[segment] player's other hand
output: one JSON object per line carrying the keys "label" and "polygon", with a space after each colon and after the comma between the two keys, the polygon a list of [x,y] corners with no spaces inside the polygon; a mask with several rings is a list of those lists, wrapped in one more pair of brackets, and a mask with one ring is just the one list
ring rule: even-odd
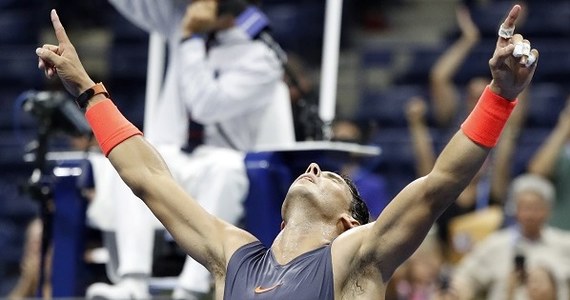
{"label": "player's other hand", "polygon": [[58,45],[52,45],[46,44],[41,47],[36,49],[36,53],[39,58],[38,68],[44,71],[47,77],[51,78],[57,75],[60,79],[68,92],[75,96],[77,96],[95,84],[86,72],[78,56],[74,47],[71,43],[63,27],[55,10],[51,10],[51,19],[52,23],[58,43]]}

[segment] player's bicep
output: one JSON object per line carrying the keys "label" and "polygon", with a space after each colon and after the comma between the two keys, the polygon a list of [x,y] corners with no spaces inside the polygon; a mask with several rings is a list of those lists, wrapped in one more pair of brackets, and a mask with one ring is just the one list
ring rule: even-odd
{"label": "player's bicep", "polygon": [[423,177],[411,183],[398,194],[385,209],[374,224],[369,232],[369,236],[364,239],[364,244],[362,250],[364,256],[373,257],[381,270],[382,276],[387,280],[399,265],[409,257],[418,247],[424,239],[438,215],[434,215],[433,203],[426,192],[425,183],[426,178]]}
{"label": "player's bicep", "polygon": [[148,192],[143,199],[148,206],[165,227],[173,236],[178,244],[192,257],[209,269],[218,266],[224,265],[226,260],[224,243],[229,240],[225,238],[228,226],[233,226],[220,220],[206,211],[169,176],[158,176],[152,182]]}

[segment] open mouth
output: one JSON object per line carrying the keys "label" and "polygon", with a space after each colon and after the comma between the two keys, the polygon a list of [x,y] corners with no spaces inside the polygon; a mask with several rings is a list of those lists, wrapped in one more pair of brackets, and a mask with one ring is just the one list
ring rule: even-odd
{"label": "open mouth", "polygon": [[313,183],[315,183],[315,179],[309,174],[305,174],[301,176],[300,176],[298,180],[302,180],[304,179],[309,181]]}

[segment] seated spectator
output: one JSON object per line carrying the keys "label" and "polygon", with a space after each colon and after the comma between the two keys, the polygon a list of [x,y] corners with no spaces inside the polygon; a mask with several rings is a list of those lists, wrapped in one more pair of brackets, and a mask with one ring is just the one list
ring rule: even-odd
{"label": "seated spectator", "polygon": [[[508,299],[510,274],[522,266],[529,270],[546,263],[551,266],[556,266],[553,271],[566,277],[570,269],[570,232],[563,231],[546,225],[554,197],[554,188],[548,180],[535,175],[525,174],[516,178],[511,185],[510,198],[515,207],[517,223],[493,234],[481,242],[472,252],[465,256],[456,269],[453,279],[452,285],[460,295],[462,299],[472,299],[477,295],[484,293],[488,294],[486,299]],[[558,284],[557,293],[559,299],[568,299],[568,290],[566,284]],[[569,278],[559,278],[559,280],[566,280]]]}

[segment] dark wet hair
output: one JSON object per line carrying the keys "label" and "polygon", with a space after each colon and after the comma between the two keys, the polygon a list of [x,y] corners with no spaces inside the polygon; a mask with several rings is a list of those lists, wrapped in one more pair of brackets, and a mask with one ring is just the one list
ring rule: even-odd
{"label": "dark wet hair", "polygon": [[349,187],[352,197],[350,207],[350,212],[353,218],[359,222],[361,226],[370,222],[370,214],[368,208],[366,204],[360,195],[353,181],[349,177],[345,175],[341,175],[341,176]]}

